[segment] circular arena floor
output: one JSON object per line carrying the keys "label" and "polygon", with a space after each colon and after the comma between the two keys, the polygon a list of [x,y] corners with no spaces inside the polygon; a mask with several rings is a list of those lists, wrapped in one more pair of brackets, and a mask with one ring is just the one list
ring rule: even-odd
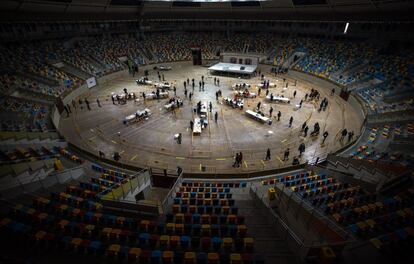
{"label": "circular arena floor", "polygon": [[[257,93],[256,85],[260,83],[260,77],[245,80],[220,76],[220,87],[214,85],[213,79],[206,67],[194,66],[190,62],[164,63],[171,66],[173,70],[160,72],[168,82],[174,83],[177,88],[177,96],[184,100],[184,105],[174,113],[165,111],[164,106],[168,99],[154,100],[143,100],[141,93],[154,91],[153,86],[137,85],[135,80],[142,76],[145,68],[150,69],[149,80],[158,81],[157,73],[151,65],[140,68],[139,74],[134,77],[130,75],[113,79],[90,90],[80,97],[89,99],[91,110],[77,108],[69,117],[63,112],[59,125],[59,130],[66,139],[78,147],[97,155],[99,150],[103,151],[108,158],[117,150],[121,156],[120,162],[140,167],[147,166],[175,171],[178,165],[188,172],[226,173],[247,172],[275,169],[291,165],[293,157],[298,155],[298,145],[304,141],[306,149],[300,162],[313,161],[318,157],[322,160],[329,153],[344,147],[348,140],[339,141],[340,136],[338,132],[344,128],[355,133],[355,137],[359,136],[363,120],[361,109],[352,106],[338,96],[340,89],[333,84],[315,77],[293,71],[285,75],[272,76],[269,72],[270,67],[262,65],[259,68],[271,82],[277,83],[277,88],[269,88],[272,94],[282,94],[291,99],[290,104],[272,103],[265,99],[265,89],[259,97],[245,99],[243,111],[222,103],[221,97],[217,102],[214,94],[220,89],[224,98],[232,96],[234,92],[231,87],[234,83],[246,82],[252,85],[251,91]],[[193,111],[198,101],[211,102],[213,106],[212,113],[208,115],[209,124],[200,135],[194,135],[190,130],[190,120],[194,119]],[[268,115],[270,106],[274,107],[273,116],[279,111],[283,114],[280,121],[273,117],[273,125],[263,124],[246,116],[245,111],[256,107],[260,100],[263,112]],[[302,108],[298,110],[293,109],[313,87],[321,93],[321,99],[326,96],[329,103],[326,111],[317,112],[320,103],[304,102]],[[130,99],[125,105],[113,105],[110,96],[112,91],[120,95],[124,88],[139,95],[137,103]],[[152,115],[145,121],[128,125],[123,124],[124,117],[146,108],[150,109]],[[196,85],[192,101],[185,97],[183,83],[187,78],[195,78]],[[243,152],[243,165],[238,168],[232,168],[235,152]],[[318,137],[309,137],[315,122],[319,122],[322,131]],[[308,122],[309,129],[308,135],[305,139],[300,131],[304,121]],[[206,83],[204,92],[199,91],[198,82],[203,74]],[[290,159],[283,162],[283,152],[290,147]],[[323,130],[330,132],[326,142],[321,144]],[[173,136],[178,133],[182,133],[182,144],[178,144]],[[267,147],[271,149],[271,160],[265,161]],[[284,92],[283,78],[287,79],[289,86]],[[289,129],[289,119],[293,115],[293,126]],[[218,111],[218,122],[214,123],[214,114]],[[337,91],[334,96],[329,95],[335,86]],[[95,98],[99,98],[102,107],[98,107]],[[175,94],[171,89],[170,97]],[[292,96],[296,89],[296,98]]]}

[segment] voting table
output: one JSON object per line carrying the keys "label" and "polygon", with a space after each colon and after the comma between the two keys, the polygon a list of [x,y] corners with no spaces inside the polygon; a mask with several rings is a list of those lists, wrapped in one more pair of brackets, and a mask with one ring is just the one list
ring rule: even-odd
{"label": "voting table", "polygon": [[235,89],[242,89],[249,88],[252,86],[248,83],[236,83],[232,85],[232,88]]}
{"label": "voting table", "polygon": [[255,112],[251,110],[246,110],[246,115],[260,122],[266,123],[270,125],[271,125],[272,121],[271,118],[264,116],[259,113]]}
{"label": "voting table", "polygon": [[266,96],[266,100],[267,99],[272,102],[274,101],[275,102],[290,103],[290,99],[288,98],[278,96],[274,96],[272,97],[271,95],[267,95],[269,96]]}
{"label": "voting table", "polygon": [[[156,92],[152,92],[150,93],[146,93],[145,96],[146,99],[157,99],[157,95]],[[158,99],[164,98],[168,98],[169,93],[167,92],[159,92],[159,96]]]}
{"label": "voting table", "polygon": [[[269,84],[269,88],[273,88],[276,87],[276,83],[274,83],[270,82]],[[260,88],[264,88],[264,82],[262,82],[258,84],[257,87]]]}
{"label": "voting table", "polygon": [[127,124],[135,122],[140,121],[150,116],[151,114],[150,110],[146,108],[147,109],[141,110],[143,111],[138,111],[135,113],[127,116],[124,120],[124,124]]}
{"label": "voting table", "polygon": [[241,91],[236,91],[235,94],[236,96],[241,97],[250,98],[254,98],[256,97],[256,93],[253,93],[246,89],[247,90]]}
{"label": "voting table", "polygon": [[169,103],[165,105],[164,104],[164,109],[169,110],[171,110],[177,107],[177,104],[181,106],[183,105],[183,101],[180,99],[176,99],[178,100],[173,100],[175,101]]}
{"label": "voting table", "polygon": [[200,133],[201,135],[202,129],[204,129],[208,124],[208,120],[205,118],[200,118],[196,117],[194,120],[193,130],[193,134],[199,135]]}
{"label": "voting table", "polygon": [[208,111],[207,107],[207,103],[206,102],[202,102],[201,105],[200,112],[200,116],[202,117],[206,117],[207,115],[207,111]]}
{"label": "voting table", "polygon": [[158,82],[153,85],[157,88],[167,89],[171,89],[171,84],[168,82]]}
{"label": "voting table", "polygon": [[149,79],[145,77],[141,77],[141,78],[136,80],[137,85],[141,84],[142,85],[150,85],[154,84],[154,82],[149,80],[147,80]]}
{"label": "voting table", "polygon": [[228,105],[232,106],[234,108],[238,108],[243,109],[244,104],[244,100],[243,99],[235,98],[224,98],[224,102]]}

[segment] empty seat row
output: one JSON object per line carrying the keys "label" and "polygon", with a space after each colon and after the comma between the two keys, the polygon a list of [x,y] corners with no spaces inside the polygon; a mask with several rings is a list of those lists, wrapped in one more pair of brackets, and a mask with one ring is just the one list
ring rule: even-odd
{"label": "empty seat row", "polygon": [[110,169],[109,169],[97,164],[93,164],[92,163],[91,168],[96,171],[114,176],[125,178],[127,175],[126,173]]}
{"label": "empty seat row", "polygon": [[210,224],[219,224],[217,223],[224,224],[228,223],[231,224],[244,224],[245,217],[241,215],[231,214],[224,214],[220,215],[214,214],[185,213],[187,214],[179,213],[175,214],[166,214],[166,222],[183,223],[192,223],[196,224],[201,223]]}
{"label": "empty seat row", "polygon": [[214,206],[208,205],[210,206],[197,205],[199,206],[183,204],[182,205],[174,204],[172,207],[172,211],[174,214],[181,213],[186,213],[188,212],[192,213],[205,214],[213,214],[213,213],[218,215],[221,214],[237,214],[238,212],[238,208],[234,206],[219,206],[221,205]]}
{"label": "empty seat row", "polygon": [[222,199],[214,198],[216,199],[204,198],[206,199],[200,198],[181,198],[178,197],[174,198],[174,205],[195,205],[199,206],[203,205],[208,206],[234,206],[236,200],[232,199],[228,199],[226,198]]}
{"label": "empty seat row", "polygon": [[217,193],[230,193],[231,189],[230,187],[188,187],[180,186],[179,189],[179,191],[183,193],[187,192],[202,193],[212,193],[210,194]]}
{"label": "empty seat row", "polygon": [[247,184],[246,182],[224,183],[220,183],[222,182],[215,183],[205,182],[185,182],[185,181],[181,183],[181,186],[188,187],[221,187],[240,188],[244,188],[248,185]]}

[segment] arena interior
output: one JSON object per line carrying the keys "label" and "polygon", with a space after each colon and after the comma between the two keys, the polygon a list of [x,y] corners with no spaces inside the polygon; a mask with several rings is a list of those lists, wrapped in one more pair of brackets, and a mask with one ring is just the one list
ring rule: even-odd
{"label": "arena interior", "polygon": [[0,263],[123,263],[180,264],[409,263],[413,257],[414,241],[414,100],[413,0],[186,0],[1,0],[0,8]]}

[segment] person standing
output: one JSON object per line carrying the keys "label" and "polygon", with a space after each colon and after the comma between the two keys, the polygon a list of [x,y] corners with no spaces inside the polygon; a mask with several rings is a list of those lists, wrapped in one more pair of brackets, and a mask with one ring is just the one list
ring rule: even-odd
{"label": "person standing", "polygon": [[98,107],[101,107],[100,102],[98,97],[96,100]]}
{"label": "person standing", "polygon": [[220,81],[218,77],[217,80],[217,86],[220,86]]}
{"label": "person standing", "polygon": [[270,107],[269,114],[270,117],[272,117],[273,109],[273,107]]}
{"label": "person standing", "polygon": [[69,112],[67,106],[64,106],[64,109],[67,115],[68,118],[69,116]]}
{"label": "person standing", "polygon": [[342,130],[341,135],[340,141],[342,142],[345,137],[348,133],[346,128]]}
{"label": "person standing", "polygon": [[353,131],[352,131],[348,133],[348,143],[353,139],[354,133]]}
{"label": "person standing", "polygon": [[304,137],[307,137],[307,135],[309,128],[307,125],[304,130]]}
{"label": "person standing", "polygon": [[243,160],[243,155],[241,151],[239,154],[239,166],[242,164]]}
{"label": "person standing", "polygon": [[215,122],[217,123],[218,118],[218,114],[216,110],[215,115]]}
{"label": "person standing", "polygon": [[189,100],[191,101],[193,93],[191,91],[189,95]]}
{"label": "person standing", "polygon": [[177,143],[180,144],[181,144],[182,140],[182,133],[179,133],[177,140]]}
{"label": "person standing", "polygon": [[281,113],[279,110],[277,116],[278,117],[278,121],[280,121]]}
{"label": "person standing", "polygon": [[293,94],[294,98],[296,97],[297,91],[295,90]]}
{"label": "person standing", "polygon": [[261,88],[259,88],[258,91],[258,96],[260,96],[261,92]]}
{"label": "person standing", "polygon": [[212,104],[213,103],[209,102],[209,111],[211,114],[212,110]]}
{"label": "person standing", "polygon": [[266,97],[267,97],[269,93],[269,89],[267,89],[266,92]]}
{"label": "person standing", "polygon": [[323,139],[322,144],[324,144],[326,139],[327,138],[329,134],[328,131],[325,131],[323,134]]}
{"label": "person standing", "polygon": [[239,154],[237,153],[236,152],[235,159],[233,166],[234,167],[238,166],[239,160]]}
{"label": "person standing", "polygon": [[173,86],[174,95],[176,96],[176,86]]}
{"label": "person standing", "polygon": [[[115,106],[115,100],[113,96],[111,96],[112,102]],[[144,99],[145,101],[145,96]]]}
{"label": "person standing", "polygon": [[266,159],[264,160],[270,160],[271,158],[271,153],[269,148],[268,147],[266,154]]}
{"label": "person standing", "polygon": [[190,128],[192,132],[193,130],[194,123],[191,119],[190,121]]}
{"label": "person standing", "polygon": [[289,127],[292,127],[293,120],[293,116],[291,116],[289,120]]}
{"label": "person standing", "polygon": [[303,100],[301,100],[299,104],[299,108],[303,107],[302,106]]}
{"label": "person standing", "polygon": [[306,144],[302,143],[300,144],[298,149],[300,154],[299,153],[299,157],[301,157],[303,152],[305,151],[305,145]]}
{"label": "person standing", "polygon": [[89,111],[91,110],[90,107],[89,102],[85,97],[85,100],[84,100],[86,104]]}
{"label": "person standing", "polygon": [[76,109],[76,101],[74,100],[72,100],[72,106],[74,109],[75,111]]}
{"label": "person standing", "polygon": [[283,161],[285,161],[289,159],[289,156],[290,152],[289,148],[287,148],[284,153],[284,157]]}
{"label": "person standing", "polygon": [[303,132],[307,124],[306,121],[302,124],[301,131],[302,132]]}

